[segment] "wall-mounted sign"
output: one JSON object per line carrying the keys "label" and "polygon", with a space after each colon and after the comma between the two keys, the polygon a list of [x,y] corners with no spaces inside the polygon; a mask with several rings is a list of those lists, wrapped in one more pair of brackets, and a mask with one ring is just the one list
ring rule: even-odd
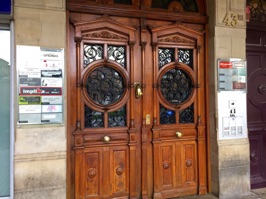
{"label": "wall-mounted sign", "polygon": [[18,93],[19,115],[19,124],[36,124],[59,123],[63,123],[63,95],[62,91],[63,83],[63,77],[64,53],[63,49],[50,49],[33,46],[17,46],[17,57],[18,79]]}
{"label": "wall-mounted sign", "polygon": [[244,60],[230,58],[232,59],[224,60],[218,59],[218,90],[221,91],[237,91],[235,90],[242,91],[246,91],[246,61]]}
{"label": "wall-mounted sign", "polygon": [[242,137],[243,133],[243,117],[223,117],[222,119],[222,123],[223,137]]}

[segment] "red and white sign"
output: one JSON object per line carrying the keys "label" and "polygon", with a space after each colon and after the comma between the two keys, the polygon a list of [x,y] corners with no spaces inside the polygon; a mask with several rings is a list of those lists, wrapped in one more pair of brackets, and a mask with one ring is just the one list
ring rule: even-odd
{"label": "red and white sign", "polygon": [[233,64],[232,62],[220,62],[219,67],[220,68],[225,68],[223,69],[229,68],[227,69],[232,68]]}

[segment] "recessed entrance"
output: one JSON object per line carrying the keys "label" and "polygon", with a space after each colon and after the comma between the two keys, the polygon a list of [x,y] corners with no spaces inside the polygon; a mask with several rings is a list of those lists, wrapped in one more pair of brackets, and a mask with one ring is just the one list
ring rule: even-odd
{"label": "recessed entrance", "polygon": [[[70,158],[69,167],[72,174],[73,192],[71,193],[74,198],[168,198],[188,195],[203,194],[207,193],[206,117],[204,72],[205,68],[204,26],[198,25],[186,25],[169,21],[134,17],[73,13],[69,14],[69,52],[70,50],[68,77],[68,105],[69,145]],[[127,9],[121,6],[120,11],[125,15]]]}

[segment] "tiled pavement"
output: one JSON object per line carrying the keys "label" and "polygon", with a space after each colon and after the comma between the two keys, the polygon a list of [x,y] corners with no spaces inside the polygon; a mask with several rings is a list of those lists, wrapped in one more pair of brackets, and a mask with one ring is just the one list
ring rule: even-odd
{"label": "tiled pavement", "polygon": [[[263,189],[256,189],[252,190],[250,194],[246,196],[242,197],[227,198],[230,199],[266,199],[266,188],[261,188]],[[206,194],[208,195],[193,196],[181,197],[177,199],[219,199],[215,196],[210,194]]]}

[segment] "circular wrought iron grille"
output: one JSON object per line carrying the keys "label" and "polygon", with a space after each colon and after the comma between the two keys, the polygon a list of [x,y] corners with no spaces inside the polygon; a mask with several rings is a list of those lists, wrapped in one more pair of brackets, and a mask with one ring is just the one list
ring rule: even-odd
{"label": "circular wrought iron grille", "polygon": [[97,104],[107,106],[115,103],[121,99],[125,92],[125,85],[124,80],[122,76],[118,71],[111,67],[107,66],[101,66],[92,71],[88,77],[86,81],[86,90],[89,97],[89,98]]}
{"label": "circular wrought iron grille", "polygon": [[182,103],[186,101],[191,96],[193,89],[193,85],[191,77],[188,75],[186,71],[179,69],[174,68],[167,71],[163,74],[161,79],[160,82],[160,90],[162,94],[166,101],[170,102],[172,104],[177,105]]}

